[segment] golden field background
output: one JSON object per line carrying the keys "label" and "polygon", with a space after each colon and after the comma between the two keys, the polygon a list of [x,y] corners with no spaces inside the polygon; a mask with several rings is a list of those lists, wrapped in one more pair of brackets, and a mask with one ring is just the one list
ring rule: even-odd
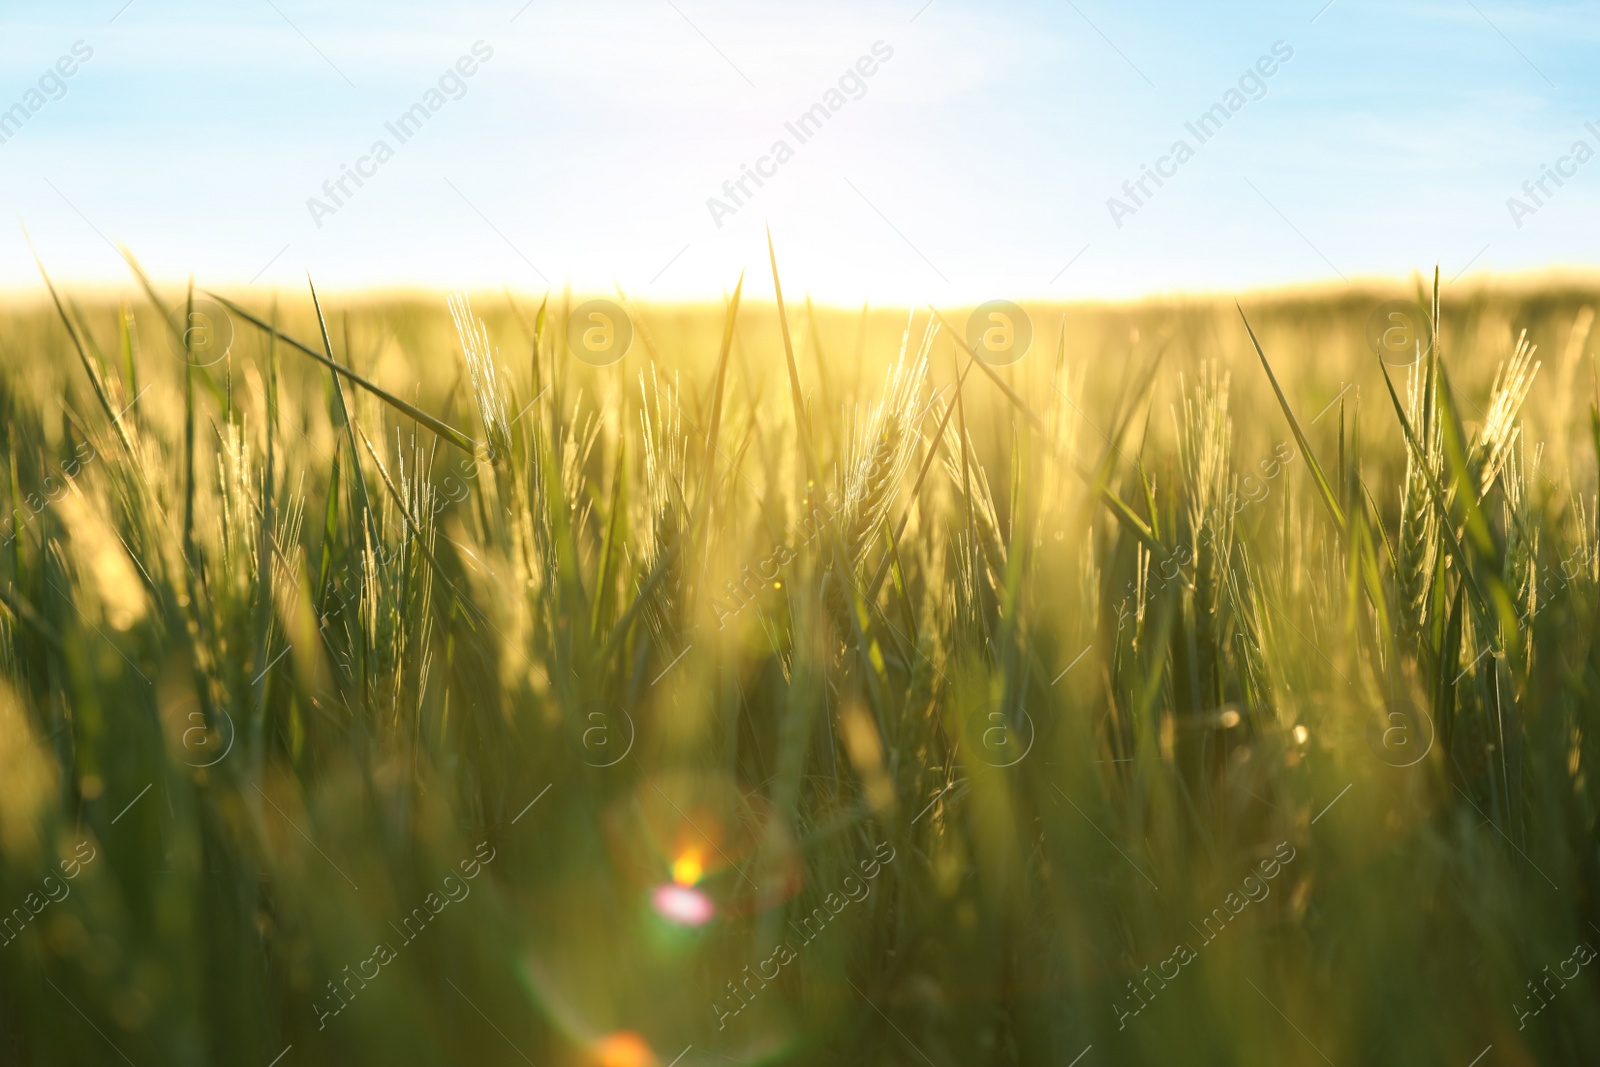
{"label": "golden field background", "polygon": [[[970,309],[877,310],[777,306],[754,274],[738,306],[628,306],[636,340],[621,362],[595,368],[568,350],[569,297],[472,296],[465,341],[443,297],[341,297],[221,295],[282,332],[280,341],[235,313],[227,358],[196,367],[167,323],[189,297],[171,286],[114,300],[11,302],[0,314],[0,373],[10,514],[0,617],[0,908],[24,910],[0,947],[4,1062],[607,1064],[814,1063],[1462,1063],[1580,1063],[1600,1051],[1593,971],[1574,945],[1600,943],[1594,761],[1597,591],[1594,288],[1442,288],[1436,345],[1414,362],[1381,363],[1366,340],[1372,310],[1387,299],[1430,306],[1432,278],[1381,289],[1260,294],[1230,299],[1028,307],[1033,347],[1011,366],[976,364],[960,341]],[[291,338],[379,387],[336,379]],[[448,426],[469,448],[437,435],[396,400]]]}

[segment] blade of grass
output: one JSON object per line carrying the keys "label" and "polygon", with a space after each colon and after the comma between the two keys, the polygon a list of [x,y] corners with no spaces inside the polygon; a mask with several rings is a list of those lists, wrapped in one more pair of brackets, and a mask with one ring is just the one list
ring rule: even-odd
{"label": "blade of grass", "polygon": [[413,515],[409,506],[390,476],[384,464],[362,428],[353,418],[350,423],[378,470],[381,480],[387,489],[411,532],[416,545],[439,580],[450,590],[456,601],[466,608],[471,615],[482,617],[482,611],[466,597],[450,578],[429,546],[419,523]]}
{"label": "blade of grass", "polygon": [[1046,432],[1044,423],[1000,375],[986,362],[979,358],[961,334],[952,329],[937,309],[929,305],[930,309],[941,324],[962,350],[978,363],[980,369],[988,376],[1030,423],[1034,428],[1042,433]]}
{"label": "blade of grass", "polygon": [[612,566],[617,555],[618,529],[622,508],[622,490],[626,477],[626,438],[619,442],[613,474],[609,507],[594,587],[595,591],[591,606],[590,630],[591,638],[598,639],[601,616],[609,596]]}
{"label": "blade of grass", "polygon": [[1335,495],[1279,383],[1247,317],[1240,306],[1236,304],[1249,336],[1282,410],[1299,445],[1320,495],[1341,534],[1346,531],[1346,519]]}
{"label": "blade of grass", "polygon": [[[209,291],[203,291],[210,297],[218,301],[228,310],[260,329],[274,334],[286,344],[307,355],[345,377],[424,426],[437,435],[470,455],[474,455],[478,446],[471,438],[440,420],[390,393],[357,373],[274,327],[227,298]],[[326,337],[326,327],[324,323],[323,332]]]}
{"label": "blade of grass", "polygon": [[774,244],[769,226],[767,230],[767,240],[780,326],[786,360],[795,419],[805,461],[807,475],[813,485],[820,489],[821,479],[818,461],[797,368],[776,261]]}
{"label": "blade of grass", "polygon": [[[107,392],[106,384],[85,348],[84,344],[72,322],[52,281],[35,251],[34,257],[58,313],[79,356],[97,399],[129,456],[136,457],[131,441],[121,420],[120,413],[114,410]],[[32,247],[30,238],[30,252]]]}
{"label": "blade of grass", "polygon": [[1421,472],[1439,517],[1441,534],[1464,579],[1472,589],[1475,602],[1485,618],[1489,616],[1490,602],[1478,584],[1464,550],[1455,533],[1455,522],[1446,504],[1445,495],[1427,461],[1425,452],[1418,441],[1383,361],[1379,358],[1380,368],[1408,444],[1418,461],[1418,468]]}
{"label": "blade of grass", "polygon": [[[956,398],[951,398],[930,440],[927,454],[910,491],[907,506],[890,538],[890,547],[896,547],[904,534],[918,500],[922,485],[936,457],[950,419],[957,407]],[[866,600],[874,603],[890,566],[890,558],[886,555],[881,561],[867,589]],[[974,361],[970,361],[958,377],[955,388],[958,394]]]}
{"label": "blade of grass", "polygon": [[[348,406],[345,395],[337,374],[329,374],[352,455],[352,480],[361,504],[361,519],[369,534],[373,545],[381,544],[381,532],[378,527],[364,477],[361,472],[353,425],[353,418]],[[326,323],[314,286],[307,277],[326,355],[324,362],[333,370],[339,366],[334,359]],[[275,326],[268,326],[270,332],[277,334]]]}

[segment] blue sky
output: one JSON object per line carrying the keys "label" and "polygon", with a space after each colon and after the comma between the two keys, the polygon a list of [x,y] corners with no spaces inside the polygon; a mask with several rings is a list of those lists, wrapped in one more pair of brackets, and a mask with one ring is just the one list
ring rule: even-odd
{"label": "blue sky", "polygon": [[[653,300],[720,295],[744,268],[765,279],[764,226],[772,226],[789,287],[835,302],[1110,297],[1395,276],[1441,264],[1446,278],[1596,264],[1600,254],[1600,162],[1571,156],[1580,138],[1600,152],[1600,4],[1477,0],[1238,3],[965,3],[958,0],[737,4],[723,0],[388,2],[97,0],[8,4],[0,20],[0,111],[21,103],[27,117],[0,147],[0,194],[13,217],[0,227],[0,287],[38,285],[22,225],[55,275],[80,283],[126,281],[112,244],[129,246],[155,275],[217,285],[299,288],[308,270],[322,285],[612,289]],[[466,57],[472,76],[451,75],[421,130],[403,144],[388,128]],[[93,53],[70,77],[28,96],[78,41]],[[1218,102],[1229,117],[1203,145],[1185,126]],[[820,103],[828,118],[803,144],[785,125]],[[333,199],[323,185],[359,163],[371,175]],[[723,189],[759,163],[771,175],[733,200]],[[1562,161],[1568,176],[1531,199],[1522,187]],[[1133,197],[1122,188],[1159,163],[1171,176]],[[1229,92],[1266,57],[1261,74],[1228,112]],[[1534,210],[1514,220],[1506,200],[1515,195]],[[1180,166],[1169,157],[1180,138],[1194,151]],[[380,139],[393,156],[370,158]]]}

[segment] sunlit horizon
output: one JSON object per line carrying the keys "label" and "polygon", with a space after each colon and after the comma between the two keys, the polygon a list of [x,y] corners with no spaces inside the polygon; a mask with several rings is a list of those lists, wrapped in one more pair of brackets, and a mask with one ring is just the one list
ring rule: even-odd
{"label": "sunlit horizon", "polygon": [[110,0],[72,13],[25,4],[0,48],[11,76],[1,94],[0,190],[19,225],[0,227],[0,289],[38,287],[23,225],[55,279],[75,285],[126,282],[118,248],[129,247],[156,279],[288,291],[309,275],[331,292],[389,288],[625,291],[642,302],[719,299],[744,271],[764,274],[769,225],[792,290],[831,303],[949,304],[990,299],[1126,299],[1406,277],[1439,263],[1446,281],[1600,266],[1588,234],[1600,223],[1600,111],[1593,109],[1595,24],[1577,4],[1539,8],[1361,2],[1243,3],[1202,11],[1161,3],[1140,13],[1099,5],[981,7],[949,0],[745,9],[716,0],[674,4],[627,0],[575,9],[482,1],[439,11],[418,3],[323,10],[292,2],[217,12],[198,4]]}

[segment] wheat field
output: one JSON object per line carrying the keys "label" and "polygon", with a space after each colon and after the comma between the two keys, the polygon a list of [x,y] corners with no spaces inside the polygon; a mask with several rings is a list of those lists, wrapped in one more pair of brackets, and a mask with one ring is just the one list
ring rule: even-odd
{"label": "wheat field", "polygon": [[[966,308],[830,309],[775,289],[779,261],[745,277],[720,306],[652,306],[614,297],[632,345],[605,366],[573,352],[588,325],[580,296],[238,294],[136,281],[123,295],[52,293],[0,307],[7,530],[0,570],[0,1060],[7,1064],[506,1064],[689,1067],[716,1064],[1571,1064],[1600,1062],[1597,692],[1600,688],[1595,291],[1576,286],[1457,288],[1429,276],[1391,287],[1026,308],[1032,344],[1003,367],[973,354]],[[1368,344],[1385,300],[1420,309],[1427,323],[1401,351]]]}

